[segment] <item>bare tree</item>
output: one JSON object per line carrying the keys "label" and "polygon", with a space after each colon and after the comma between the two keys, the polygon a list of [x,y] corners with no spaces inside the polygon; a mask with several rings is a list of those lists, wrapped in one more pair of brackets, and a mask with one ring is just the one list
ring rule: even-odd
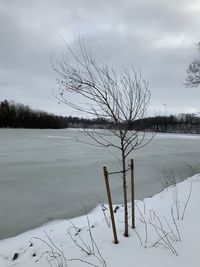
{"label": "bare tree", "polygon": [[94,141],[96,145],[107,148],[112,147],[120,151],[120,159],[121,163],[119,171],[114,173],[122,173],[124,208],[124,217],[125,225],[124,236],[128,236],[128,218],[127,195],[127,172],[129,168],[127,161],[128,157],[133,150],[138,149],[149,143],[152,138],[145,138],[145,132],[140,133],[139,131],[133,130],[135,121],[144,117],[150,98],[150,92],[148,89],[148,83],[142,79],[142,75],[132,67],[130,71],[123,68],[123,72],[120,76],[109,64],[98,64],[86,49],[82,41],[79,42],[80,56],[76,53],[66,44],[68,54],[71,60],[65,56],[53,63],[53,68],[57,74],[59,86],[59,100],[76,110],[90,115],[97,118],[106,120],[105,130],[86,131],[90,138]]}
{"label": "bare tree", "polygon": [[[187,87],[196,87],[200,86],[200,58],[197,58],[193,60],[189,65],[187,69],[186,86]],[[200,41],[198,44],[197,42],[197,47],[200,53]]]}

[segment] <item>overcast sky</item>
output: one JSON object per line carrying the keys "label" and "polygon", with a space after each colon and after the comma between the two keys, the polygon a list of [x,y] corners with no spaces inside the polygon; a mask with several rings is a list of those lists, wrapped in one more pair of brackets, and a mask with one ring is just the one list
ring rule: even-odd
{"label": "overcast sky", "polygon": [[121,66],[128,66],[133,65],[141,70],[145,79],[149,81],[149,88],[152,94],[150,108],[152,114],[191,112],[200,112],[200,89],[186,89],[184,85],[187,66],[193,58],[199,56],[195,45],[200,39],[200,0],[194,0],[84,0],[0,0],[0,100],[6,99],[30,105],[32,107],[63,115],[78,115],[71,111],[64,105],[59,105],[53,96],[52,91],[56,92],[57,88],[56,79],[50,65],[50,54],[56,57],[60,55],[65,48],[63,37],[73,49],[80,35],[98,60],[111,62],[117,69]]}

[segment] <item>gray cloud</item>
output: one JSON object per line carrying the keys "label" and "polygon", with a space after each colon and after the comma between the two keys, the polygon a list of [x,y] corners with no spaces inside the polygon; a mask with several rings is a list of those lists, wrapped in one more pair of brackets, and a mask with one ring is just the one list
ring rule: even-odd
{"label": "gray cloud", "polygon": [[136,68],[140,68],[144,76],[150,83],[150,90],[152,91],[151,112],[165,112],[164,103],[169,112],[196,112],[199,108],[200,89],[186,90],[184,86],[185,73],[186,67],[193,57],[198,55],[194,45],[200,38],[199,32],[200,24],[199,14],[200,4],[197,0],[168,1],[162,0],[138,0],[134,1],[128,0],[121,1],[67,0],[52,0],[34,1],[20,0],[16,1],[6,0],[0,0],[0,99],[12,99],[37,108],[65,115],[72,112],[63,105],[58,105],[51,92],[57,89],[55,77],[50,64],[50,54],[57,58],[65,47],[62,37],[76,50],[78,35],[84,39],[87,46],[92,50],[95,57],[100,61],[108,60],[119,70],[121,65],[129,67],[132,63]]}

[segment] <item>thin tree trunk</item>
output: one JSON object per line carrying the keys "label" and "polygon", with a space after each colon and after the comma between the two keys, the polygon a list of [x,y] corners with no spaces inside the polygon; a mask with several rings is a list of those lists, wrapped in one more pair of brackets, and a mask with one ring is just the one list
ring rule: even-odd
{"label": "thin tree trunk", "polygon": [[131,196],[132,212],[132,227],[134,230],[135,226],[135,188],[134,173],[134,161],[135,160],[131,159]]}
{"label": "thin tree trunk", "polygon": [[122,176],[123,180],[123,187],[124,203],[124,228],[125,226],[124,231],[124,236],[127,237],[129,236],[128,231],[128,214],[127,197],[127,190],[126,173],[126,164],[124,150],[122,150],[122,164],[123,178]]}

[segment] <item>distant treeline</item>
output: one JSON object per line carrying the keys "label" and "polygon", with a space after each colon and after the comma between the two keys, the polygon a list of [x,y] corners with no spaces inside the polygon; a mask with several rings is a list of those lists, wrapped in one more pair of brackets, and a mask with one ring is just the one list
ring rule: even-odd
{"label": "distant treeline", "polygon": [[16,103],[13,101],[3,100],[5,101],[0,101],[0,128],[6,128],[4,127],[15,128],[38,128],[43,129],[47,128],[58,129],[72,127],[78,128],[83,127],[89,128],[92,127],[96,127],[100,128],[104,127],[107,122],[103,119],[89,119],[74,117],[70,117],[72,116],[67,117],[59,116],[42,111],[36,110],[31,109],[29,106],[18,103]]}
{"label": "distant treeline", "polygon": [[10,101],[5,100],[1,102],[0,103],[0,127],[21,128],[64,128],[68,127],[68,124],[65,117],[58,116],[41,111],[34,110],[29,107],[29,106],[17,103]]}
{"label": "distant treeline", "polygon": [[150,117],[135,121],[135,123],[130,127],[137,130],[141,130],[146,129],[150,131],[158,132],[171,133],[186,133],[199,134],[200,132],[200,117],[199,117],[195,114],[178,114],[180,115],[160,116]]}
{"label": "distant treeline", "polygon": [[[200,133],[200,118],[195,114],[178,114],[180,115],[160,116],[149,117],[137,120],[129,125],[129,130],[136,130],[140,131],[144,130],[148,131],[168,133],[191,133],[196,134]],[[86,128],[114,128],[114,125],[110,122],[109,122],[104,119],[94,119],[92,120],[75,117],[67,117],[66,119],[68,123],[69,127]]]}
{"label": "distant treeline", "polygon": [[[48,128],[58,129],[63,128],[114,128],[113,124],[102,118],[94,119],[88,119],[76,117],[65,117],[59,116],[42,111],[34,110],[28,106],[10,101],[5,100],[0,103],[0,127],[19,128],[39,128],[43,129]],[[160,116],[148,117],[143,119],[137,120],[133,123],[129,125],[129,130],[144,130],[157,132],[174,133],[200,133],[200,117],[196,116],[196,114],[179,114],[181,115]]]}

